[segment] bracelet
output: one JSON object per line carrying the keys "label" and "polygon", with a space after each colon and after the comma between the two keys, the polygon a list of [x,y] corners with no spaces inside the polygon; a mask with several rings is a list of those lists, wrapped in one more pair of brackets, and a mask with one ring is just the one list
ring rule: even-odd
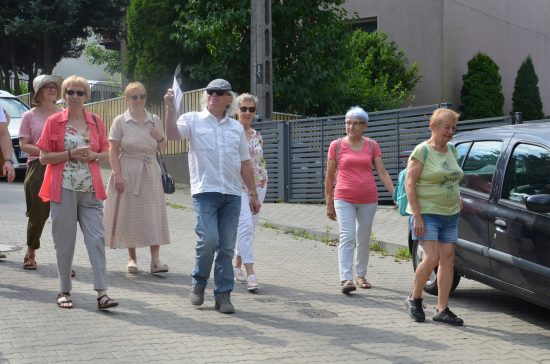
{"label": "bracelet", "polygon": [[166,106],[166,108],[170,111],[174,111],[177,109],[174,107],[170,107]]}
{"label": "bracelet", "polygon": [[252,197],[258,197],[258,193],[256,192],[249,192],[249,196]]}
{"label": "bracelet", "polygon": [[159,143],[160,143],[164,141],[165,139],[164,135],[160,140],[156,140],[158,144]]}
{"label": "bracelet", "polygon": [[68,160],[71,160],[72,159],[71,156],[70,150],[66,150],[68,151]]}
{"label": "bracelet", "polygon": [[7,159],[5,160],[4,161],[4,165],[7,161],[8,162],[13,166],[13,164],[12,160]]}

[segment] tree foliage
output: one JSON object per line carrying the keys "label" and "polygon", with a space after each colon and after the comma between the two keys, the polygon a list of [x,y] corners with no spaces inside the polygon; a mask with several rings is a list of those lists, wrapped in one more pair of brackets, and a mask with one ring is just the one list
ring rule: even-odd
{"label": "tree foliage", "polygon": [[[238,92],[250,91],[250,0],[186,1],[156,1],[134,0],[128,10],[128,60],[127,77],[143,80],[148,87],[162,90],[171,84],[172,73],[177,64],[181,62],[184,90],[204,87],[211,79],[219,77],[228,79]],[[334,65],[343,64],[341,57],[336,57],[345,37],[344,13],[336,6],[344,1],[305,0],[293,2],[272,1],[272,47],[275,109],[301,113],[319,112],[328,105],[333,95],[332,86],[337,79],[341,68]]]}
{"label": "tree foliage", "polygon": [[538,86],[538,78],[531,58],[529,55],[522,63],[518,71],[515,81],[514,90],[512,98],[514,112],[522,112],[523,120],[536,120],[544,118],[543,106]]}
{"label": "tree foliage", "polygon": [[340,93],[339,103],[346,105],[359,105],[370,111],[377,111],[401,107],[405,104],[411,104],[414,98],[412,91],[420,79],[419,66],[415,63],[408,67],[408,61],[403,51],[399,49],[395,42],[388,40],[387,34],[379,31],[371,33],[367,33],[361,30],[355,30],[349,40],[347,52],[350,64],[343,75],[342,89]]}
{"label": "tree foliage", "polygon": [[502,91],[501,77],[499,73],[499,68],[493,60],[487,55],[479,52],[468,62],[468,68],[467,72],[463,77],[463,85],[461,91],[461,118],[465,120],[483,118],[502,116],[503,114],[504,97]]}
{"label": "tree foliage", "polygon": [[116,74],[120,74],[122,71],[122,65],[120,59],[120,52],[106,49],[96,43],[85,43],[84,53],[90,63],[95,65],[104,66],[104,70],[112,76]]}
{"label": "tree foliage", "polygon": [[4,78],[8,80],[11,75],[22,73],[29,75],[29,85],[39,71],[49,74],[60,60],[65,57],[78,57],[83,49],[82,40],[86,39],[93,31],[97,33],[116,37],[119,31],[121,18],[120,8],[127,0],[3,0],[0,6],[0,52],[3,56],[0,60]]}
{"label": "tree foliage", "polygon": [[173,24],[177,19],[176,8],[183,2],[179,0],[132,0],[127,10],[126,18],[127,26],[127,58],[125,68],[126,77],[129,81],[138,80],[144,83],[151,99],[160,99],[166,89],[170,86],[174,70],[178,63],[182,61],[183,50],[169,37],[173,29]]}

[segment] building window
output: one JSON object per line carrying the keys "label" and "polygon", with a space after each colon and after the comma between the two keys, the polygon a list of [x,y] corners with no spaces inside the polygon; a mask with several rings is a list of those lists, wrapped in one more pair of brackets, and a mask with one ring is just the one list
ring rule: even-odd
{"label": "building window", "polygon": [[351,25],[353,30],[360,29],[368,33],[377,31],[377,17],[370,17],[368,18],[361,18],[349,20]]}

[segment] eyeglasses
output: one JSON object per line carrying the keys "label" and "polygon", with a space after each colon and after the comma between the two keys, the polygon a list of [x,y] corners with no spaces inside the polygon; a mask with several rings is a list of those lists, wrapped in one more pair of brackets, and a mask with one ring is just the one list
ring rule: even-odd
{"label": "eyeglasses", "polygon": [[51,91],[52,90],[57,91],[57,85],[55,84],[51,84],[44,86],[44,89]]}
{"label": "eyeglasses", "polygon": [[248,111],[247,110],[251,113],[255,113],[256,109],[256,107],[251,107],[241,106],[239,109],[240,111],[244,113]]}
{"label": "eyeglasses", "polygon": [[135,101],[139,99],[143,100],[148,96],[145,94],[141,94],[139,95],[134,95],[130,96],[131,99]]}
{"label": "eyeglasses", "polygon": [[67,95],[72,96],[76,94],[77,96],[81,97],[85,95],[85,92],[81,90],[71,90],[67,89],[66,92]]}
{"label": "eyeglasses", "polygon": [[226,93],[226,91],[220,90],[208,90],[206,91],[209,96],[212,96],[214,94],[218,96],[224,96]]}

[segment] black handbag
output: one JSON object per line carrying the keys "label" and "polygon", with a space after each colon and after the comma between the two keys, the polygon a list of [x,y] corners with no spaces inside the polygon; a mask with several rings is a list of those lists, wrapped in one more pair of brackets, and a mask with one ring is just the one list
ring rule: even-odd
{"label": "black handbag", "polygon": [[162,154],[160,150],[159,144],[157,141],[157,151],[158,149],[157,157],[157,161],[159,156],[160,156],[160,161],[159,163],[161,167],[161,173],[162,171],[161,179],[163,187],[164,193],[167,194],[173,194],[175,191],[175,183],[173,178],[167,171],[164,160]]}

